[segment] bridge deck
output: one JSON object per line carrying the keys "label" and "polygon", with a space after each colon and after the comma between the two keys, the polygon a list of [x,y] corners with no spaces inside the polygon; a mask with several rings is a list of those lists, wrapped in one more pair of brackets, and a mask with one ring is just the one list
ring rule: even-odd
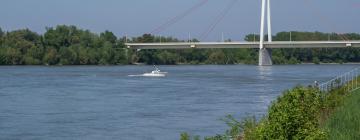
{"label": "bridge deck", "polygon": [[[178,42],[174,43],[126,43],[126,47],[133,49],[176,49],[199,48],[259,48],[259,42]],[[360,41],[276,41],[272,42],[265,42],[264,45],[265,48],[337,48],[356,47],[360,47]]]}

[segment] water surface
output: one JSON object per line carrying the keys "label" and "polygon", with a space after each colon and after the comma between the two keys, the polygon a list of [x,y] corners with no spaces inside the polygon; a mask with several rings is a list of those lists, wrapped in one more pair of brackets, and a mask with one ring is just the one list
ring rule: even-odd
{"label": "water surface", "polygon": [[127,75],[140,74],[152,70],[152,66],[68,66],[64,67],[6,66],[0,67],[0,139],[38,139],[42,140],[63,139],[79,139],[94,140],[103,139],[146,140],[164,140],[179,139],[180,132],[190,132],[194,134],[205,136],[223,133],[227,127],[220,119],[229,114],[234,115],[237,119],[252,115],[261,116],[265,114],[268,106],[281,92],[298,84],[308,85],[316,81],[325,81],[337,75],[349,71],[358,65],[296,65],[263,67],[243,65],[221,66],[203,65],[205,66],[160,66],[162,70],[170,73],[166,78],[131,77]]}

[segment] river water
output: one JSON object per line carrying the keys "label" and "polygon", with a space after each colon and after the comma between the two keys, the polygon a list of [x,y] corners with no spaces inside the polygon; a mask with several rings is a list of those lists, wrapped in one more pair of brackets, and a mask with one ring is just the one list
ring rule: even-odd
{"label": "river water", "polygon": [[264,115],[269,104],[285,90],[300,84],[305,85],[311,84],[315,81],[326,81],[337,75],[349,71],[359,65],[297,65],[262,67],[246,65],[217,66],[213,65],[187,66],[160,66],[161,70],[169,72],[168,76],[163,78],[131,77],[127,75],[139,74],[153,70],[152,66],[75,66],[53,67],[31,66],[0,66],[0,139],[26,139],[49,140],[64,139],[105,140],[109,139],[136,140],[168,140],[179,139],[180,132],[187,132],[198,135],[205,136],[223,133],[227,127],[220,119],[228,115],[232,115],[238,119],[249,116],[260,116]]}

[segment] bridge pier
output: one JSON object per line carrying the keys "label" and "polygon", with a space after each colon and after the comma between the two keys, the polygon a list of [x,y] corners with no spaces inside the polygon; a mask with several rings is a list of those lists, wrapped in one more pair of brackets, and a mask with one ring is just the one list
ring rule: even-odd
{"label": "bridge pier", "polygon": [[263,49],[259,49],[259,66],[271,66],[273,64],[272,61],[271,54],[271,50],[265,49],[267,48],[261,48]]}

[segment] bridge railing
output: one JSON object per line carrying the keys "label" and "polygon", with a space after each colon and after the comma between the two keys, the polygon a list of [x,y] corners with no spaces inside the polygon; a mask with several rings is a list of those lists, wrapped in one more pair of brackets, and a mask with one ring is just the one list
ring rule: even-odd
{"label": "bridge railing", "polygon": [[335,78],[323,83],[319,85],[318,86],[320,91],[327,92],[331,91],[331,90],[339,88],[344,86],[344,89],[349,92],[353,91],[360,88],[360,77],[359,79],[360,73],[360,68],[357,68],[338,76]]}

